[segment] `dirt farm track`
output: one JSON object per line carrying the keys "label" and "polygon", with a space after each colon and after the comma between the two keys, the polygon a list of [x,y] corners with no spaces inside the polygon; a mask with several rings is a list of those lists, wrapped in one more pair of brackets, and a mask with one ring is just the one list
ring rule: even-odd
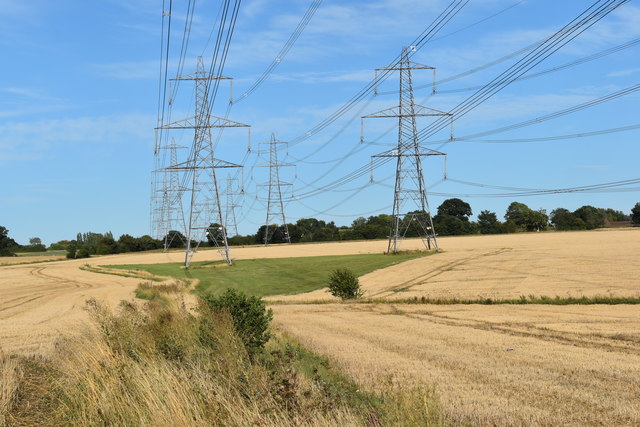
{"label": "dirt farm track", "polygon": [[[548,306],[412,305],[392,303],[394,299],[419,297],[468,298],[517,298],[522,295],[551,296],[640,296],[640,229],[631,229],[440,238],[439,243],[444,252],[369,273],[360,279],[367,296],[391,300],[384,304],[350,304],[318,303],[332,298],[324,291],[272,299],[288,302],[273,305],[276,324],[311,348],[330,357],[363,385],[374,389],[388,380],[410,385],[433,384],[450,419],[477,424],[640,425],[640,305]],[[141,280],[79,270],[85,264],[137,264],[181,261],[182,252],[118,255],[81,260],[15,264],[13,259],[0,258],[0,349],[8,353],[46,354],[60,335],[78,333],[87,324],[84,302],[91,296],[112,303],[133,298],[132,291]],[[370,241],[283,246],[236,248],[231,251],[235,259],[377,253],[386,250],[386,241]],[[217,251],[201,251],[195,260],[218,259]],[[419,241],[404,241],[404,249],[419,248]]]}

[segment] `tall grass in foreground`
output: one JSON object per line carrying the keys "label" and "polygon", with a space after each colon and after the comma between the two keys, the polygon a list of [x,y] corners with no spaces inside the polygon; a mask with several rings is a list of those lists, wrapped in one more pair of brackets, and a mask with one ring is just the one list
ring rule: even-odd
{"label": "tall grass in foreground", "polygon": [[[178,299],[154,299],[141,305],[123,301],[115,312],[94,299],[88,302],[88,309],[97,327],[94,332],[59,342],[51,359],[23,359],[20,367],[15,363],[18,359],[1,358],[2,385],[0,421],[9,425],[237,426],[416,425],[441,424],[435,394],[408,393],[391,387],[387,397],[361,392],[353,382],[331,367],[328,360],[313,354],[285,336],[271,341],[260,355],[252,358],[235,329],[231,315],[225,310],[211,310],[204,302],[198,307],[198,314],[192,314]],[[20,369],[25,371],[25,381],[21,380]]]}
{"label": "tall grass in foreground", "polygon": [[0,349],[0,426],[6,425],[7,421],[6,416],[15,398],[15,395],[22,377],[22,372],[17,359],[7,357]]}

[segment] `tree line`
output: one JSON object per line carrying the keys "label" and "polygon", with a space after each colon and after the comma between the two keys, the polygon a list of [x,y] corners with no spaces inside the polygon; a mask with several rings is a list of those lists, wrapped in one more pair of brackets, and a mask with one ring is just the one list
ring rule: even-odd
{"label": "tree line", "polygon": [[[437,209],[437,213],[432,218],[436,234],[441,236],[479,234],[494,234],[542,231],[552,228],[556,230],[587,230],[604,227],[607,222],[631,221],[632,224],[640,225],[640,202],[633,207],[629,215],[610,208],[598,208],[588,205],[583,206],[572,212],[564,208],[557,208],[549,214],[543,209],[535,210],[520,202],[514,202],[509,205],[503,217],[505,221],[500,221],[496,213],[485,209],[479,213],[476,221],[471,221],[472,209],[468,203],[458,198],[452,198],[444,201]],[[382,214],[376,216],[360,217],[353,221],[350,226],[337,226],[333,221],[327,222],[313,218],[304,218],[286,225],[292,243],[348,240],[381,239],[389,238],[392,222],[392,215]],[[263,244],[266,226],[262,225],[254,235],[236,236],[229,238],[229,244]],[[415,215],[427,216],[425,212],[415,211],[404,217],[400,229],[405,230],[404,237],[418,237],[422,230],[410,221]],[[285,226],[271,225],[269,229],[274,230],[270,243],[286,243]]]}
{"label": "tree line", "polygon": [[[564,208],[556,208],[549,214],[543,209],[535,210],[520,202],[512,202],[508,207],[501,221],[495,212],[484,210],[479,213],[476,221],[471,221],[472,209],[468,203],[458,198],[452,198],[444,201],[437,209],[437,213],[432,218],[436,234],[442,236],[480,234],[496,234],[522,232],[542,231],[552,228],[556,230],[588,230],[605,227],[607,223],[630,221],[633,225],[640,226],[640,202],[636,203],[629,214],[609,208],[601,208],[585,205],[572,212]],[[148,235],[139,237],[123,234],[116,240],[111,232],[101,233],[90,232],[78,233],[75,240],[62,240],[49,246],[48,250],[67,250],[67,258],[84,258],[94,255],[102,255],[163,249],[165,238],[171,248],[184,248],[187,239],[181,232],[172,230],[162,239],[156,239]],[[356,218],[350,226],[338,226],[332,221],[328,222],[314,218],[303,218],[286,225],[292,243],[352,240],[385,239],[389,236],[392,223],[392,215],[380,215]],[[29,245],[21,245],[9,236],[9,230],[0,225],[0,256],[13,256],[17,252],[28,252],[43,251],[47,249],[39,237],[29,238]],[[426,212],[415,211],[403,217],[401,227],[405,237],[416,237],[421,235],[421,230],[412,219],[418,216],[428,220]],[[233,236],[228,238],[229,245],[263,244],[266,228],[263,224],[254,234]],[[285,226],[271,225],[270,229],[273,234],[269,243],[286,243]],[[209,233],[208,241],[200,242],[200,246],[214,246],[214,240]],[[211,224],[211,230],[221,230],[220,224]],[[199,242],[192,241],[193,247]]]}

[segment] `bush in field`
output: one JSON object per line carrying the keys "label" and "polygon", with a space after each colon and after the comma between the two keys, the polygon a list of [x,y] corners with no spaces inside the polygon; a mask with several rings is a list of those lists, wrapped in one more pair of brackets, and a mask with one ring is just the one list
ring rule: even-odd
{"label": "bush in field", "polygon": [[352,271],[347,269],[336,269],[329,275],[329,291],[332,295],[340,298],[344,300],[349,299],[355,299],[360,297],[365,293],[360,287],[359,281]]}
{"label": "bush in field", "polygon": [[[265,302],[260,298],[254,296],[250,297],[239,291],[228,288],[226,292],[219,296],[207,295],[202,298],[201,315],[206,316],[211,313],[228,312],[231,316],[235,329],[240,338],[243,342],[250,356],[254,356],[262,350],[271,336],[268,330],[273,314],[271,310],[266,308]],[[207,335],[205,330],[203,338],[207,341]],[[206,323],[203,324],[206,329]]]}
{"label": "bush in field", "polygon": [[81,249],[78,249],[75,255],[75,258],[89,258],[90,256],[90,255],[87,249],[83,247],[79,248]]}
{"label": "bush in field", "polygon": [[71,241],[65,248],[67,252],[66,254],[66,258],[69,259],[75,259],[77,254],[77,244],[75,241]]}

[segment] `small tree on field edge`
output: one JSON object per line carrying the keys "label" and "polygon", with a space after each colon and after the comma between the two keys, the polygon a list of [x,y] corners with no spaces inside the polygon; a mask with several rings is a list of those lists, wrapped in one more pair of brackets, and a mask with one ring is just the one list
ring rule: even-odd
{"label": "small tree on field edge", "polygon": [[332,295],[340,298],[343,300],[360,298],[364,293],[360,286],[358,279],[352,271],[348,269],[336,269],[329,275],[329,291]]}

